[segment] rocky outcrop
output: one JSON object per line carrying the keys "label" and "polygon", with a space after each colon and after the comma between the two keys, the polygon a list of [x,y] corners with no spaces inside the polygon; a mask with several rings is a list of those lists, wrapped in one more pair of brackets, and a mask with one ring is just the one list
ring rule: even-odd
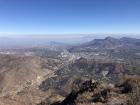
{"label": "rocky outcrop", "polygon": [[76,84],[79,86],[74,86],[77,88],[73,88],[72,92],[69,94],[67,96],[63,101],[59,101],[52,103],[48,104],[50,103],[41,102],[41,103],[37,105],[139,105],[140,101],[140,97],[139,99],[140,93],[140,79],[135,77],[131,78],[128,78],[123,82],[120,84],[115,85],[103,82],[92,82],[91,80],[87,81],[86,81],[82,83]]}

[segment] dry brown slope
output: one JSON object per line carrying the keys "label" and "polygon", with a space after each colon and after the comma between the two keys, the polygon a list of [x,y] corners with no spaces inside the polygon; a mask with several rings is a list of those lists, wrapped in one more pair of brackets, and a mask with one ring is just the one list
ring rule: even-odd
{"label": "dry brown slope", "polygon": [[48,74],[52,72],[52,71],[46,68],[41,67],[46,63],[46,65],[49,65],[47,60],[43,60],[42,58],[34,56],[15,55],[0,55],[0,105],[34,105],[35,101],[34,100],[38,101],[39,100],[43,97],[46,97],[47,94],[45,94],[38,89],[38,86],[40,83],[44,78],[45,77],[46,79]]}

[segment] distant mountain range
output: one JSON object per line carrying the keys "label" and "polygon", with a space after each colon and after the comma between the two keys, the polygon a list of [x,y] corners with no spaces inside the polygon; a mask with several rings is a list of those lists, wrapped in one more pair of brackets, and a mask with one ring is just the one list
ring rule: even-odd
{"label": "distant mountain range", "polygon": [[[133,41],[136,39],[132,38],[128,38],[126,37],[120,38],[120,41],[117,41],[117,38],[121,37],[116,35],[116,37],[115,38],[111,37],[107,37],[107,38],[104,37],[108,35],[98,35],[99,37],[101,39],[97,39],[95,38],[99,38],[95,35],[62,35],[64,36],[60,35],[52,36],[51,35],[49,36],[45,35],[47,36],[29,36],[31,35],[23,37],[22,36],[20,37],[21,36],[15,37],[17,36],[13,37],[0,37],[0,48],[15,48],[26,47],[24,48],[30,47],[41,46],[45,46],[53,42],[61,44],[63,43],[64,44],[72,44],[70,45],[85,43],[85,45],[92,45],[96,46],[96,44],[101,44],[102,41],[104,41],[103,45],[104,44],[108,46],[111,46],[111,44],[114,44],[110,42],[112,41],[116,41],[114,43],[116,43],[116,44],[122,40],[122,41],[124,40],[128,41],[133,40]],[[96,40],[92,41],[90,40],[94,39]],[[104,38],[106,39],[103,39]],[[87,42],[89,43],[86,43]]]}
{"label": "distant mountain range", "polygon": [[84,49],[95,49],[93,50],[98,49],[112,49],[124,47],[128,47],[139,46],[140,44],[140,39],[125,37],[119,38],[119,39],[111,37],[107,37],[104,39],[95,39],[91,41],[87,42],[83,44],[81,44],[77,46],[72,47],[68,50],[71,51],[78,51],[78,50],[80,51]]}

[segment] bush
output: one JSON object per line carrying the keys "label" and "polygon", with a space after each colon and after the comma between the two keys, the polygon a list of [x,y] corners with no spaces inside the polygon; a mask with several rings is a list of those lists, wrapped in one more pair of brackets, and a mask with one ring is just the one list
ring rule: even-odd
{"label": "bush", "polygon": [[140,77],[130,77],[132,78],[127,78],[124,83],[124,85],[123,83],[124,87],[123,92],[129,92],[128,95],[128,105],[140,105]]}

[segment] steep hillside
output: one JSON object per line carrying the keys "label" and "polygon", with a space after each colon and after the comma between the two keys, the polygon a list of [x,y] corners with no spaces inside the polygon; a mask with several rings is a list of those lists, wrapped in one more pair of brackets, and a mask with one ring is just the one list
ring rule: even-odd
{"label": "steep hillside", "polygon": [[18,55],[16,54],[11,55],[1,54],[0,57],[0,101],[1,105],[30,105],[39,101],[43,98],[47,97],[48,95],[38,89],[38,87],[43,80],[48,78],[49,77],[53,76],[53,72],[55,71],[56,66],[60,65],[59,64],[56,60],[44,58],[42,58],[35,56]]}

